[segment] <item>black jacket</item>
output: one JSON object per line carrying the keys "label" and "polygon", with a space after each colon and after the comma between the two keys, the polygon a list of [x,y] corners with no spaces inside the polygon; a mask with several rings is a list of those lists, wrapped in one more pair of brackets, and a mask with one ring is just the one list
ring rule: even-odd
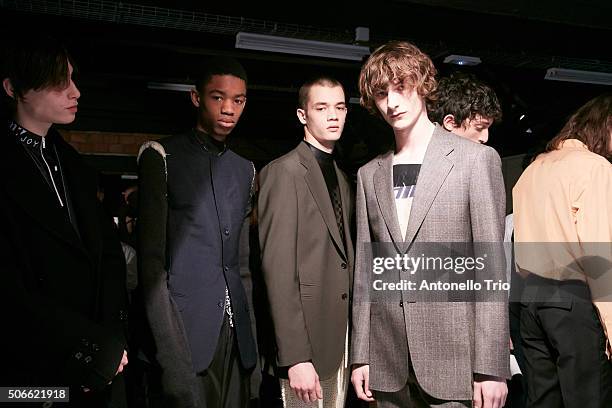
{"label": "black jacket", "polygon": [[125,264],[119,241],[110,219],[96,198],[96,174],[85,166],[77,152],[65,142],[57,132],[50,130],[46,140],[55,144],[76,218],[77,232],[60,206],[57,197],[21,144],[11,135],[3,132],[0,142],[0,217],[1,285],[3,340],[0,385],[49,386],[71,386],[71,401],[78,401],[82,386],[92,390],[86,397],[93,401],[114,377],[126,345],[124,328],[126,317]]}

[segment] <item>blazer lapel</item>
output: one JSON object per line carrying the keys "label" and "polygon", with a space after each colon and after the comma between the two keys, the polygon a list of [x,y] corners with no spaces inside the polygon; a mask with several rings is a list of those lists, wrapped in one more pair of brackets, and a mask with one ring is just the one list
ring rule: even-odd
{"label": "blazer lapel", "polygon": [[409,245],[414,239],[425,217],[445,180],[453,167],[453,163],[447,157],[454,149],[451,139],[441,127],[436,126],[433,135],[426,152],[419,174],[415,190],[415,197],[413,202],[406,232],[405,242]]}
{"label": "blazer lapel", "polygon": [[307,169],[305,176],[305,180],[316,203],[333,240],[346,260],[345,246],[341,239],[339,230],[327,187],[318,163],[309,148],[305,143],[300,143],[297,149],[300,156],[302,165]]}
{"label": "blazer lapel", "polygon": [[379,167],[375,172],[373,178],[373,182],[377,201],[387,228],[393,241],[397,247],[403,243],[402,235],[400,230],[395,201],[393,194],[393,178],[392,174],[393,156],[393,151],[390,151],[378,160]]}
{"label": "blazer lapel", "polygon": [[35,165],[22,147],[12,142],[4,161],[4,174],[15,174],[19,177],[6,177],[4,181],[8,193],[30,217],[34,219],[45,229],[67,243],[81,250],[85,250],[76,232],[70,223],[65,209],[61,208],[55,194],[46,183]]}

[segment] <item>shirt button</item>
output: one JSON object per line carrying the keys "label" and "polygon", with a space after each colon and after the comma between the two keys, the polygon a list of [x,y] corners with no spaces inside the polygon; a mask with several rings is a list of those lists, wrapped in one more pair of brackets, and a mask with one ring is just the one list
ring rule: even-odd
{"label": "shirt button", "polygon": [[341,296],[342,299],[345,300],[349,297],[348,296],[347,293],[343,293]]}
{"label": "shirt button", "polygon": [[347,264],[343,262],[341,265],[341,267],[342,269],[346,269],[347,268]]}

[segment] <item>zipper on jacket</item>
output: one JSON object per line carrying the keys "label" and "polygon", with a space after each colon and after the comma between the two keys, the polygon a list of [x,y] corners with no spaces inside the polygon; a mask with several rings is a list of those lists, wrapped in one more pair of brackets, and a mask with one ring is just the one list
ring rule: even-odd
{"label": "zipper on jacket", "polygon": [[61,206],[63,209],[64,205],[59,192],[55,183],[55,181],[49,165],[44,156],[43,148],[45,148],[45,139],[43,136],[42,141],[40,148],[41,156],[45,164],[50,176],[54,190]]}

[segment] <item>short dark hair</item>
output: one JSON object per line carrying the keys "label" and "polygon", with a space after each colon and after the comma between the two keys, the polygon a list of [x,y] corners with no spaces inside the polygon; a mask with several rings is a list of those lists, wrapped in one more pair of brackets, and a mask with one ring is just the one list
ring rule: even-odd
{"label": "short dark hair", "polygon": [[195,79],[195,86],[197,91],[202,91],[214,75],[230,75],[244,80],[245,84],[248,82],[246,72],[243,66],[234,58],[222,56],[217,56],[211,58],[206,61],[201,71],[199,71]]}
{"label": "short dark hair", "polygon": [[15,97],[14,103],[30,90],[39,90],[51,87],[66,87],[69,82],[69,63],[74,67],[74,63],[63,44],[51,37],[40,35],[42,36],[27,36],[6,41],[0,70],[3,80],[8,78],[14,91]]}
{"label": "short dark hair", "polygon": [[445,115],[453,115],[456,124],[460,125],[467,119],[472,119],[477,115],[495,121],[501,120],[502,113],[499,101],[494,91],[487,85],[476,78],[472,75],[464,73],[455,73],[450,76],[440,79],[438,83],[438,87],[435,93],[435,97],[428,101],[427,105],[429,119],[442,125]]}
{"label": "short dark hair", "polygon": [[307,105],[310,90],[314,85],[318,85],[330,87],[341,87],[344,92],[344,88],[340,82],[334,78],[324,75],[313,77],[303,83],[299,90],[298,97],[298,107],[301,109],[305,109]]}

